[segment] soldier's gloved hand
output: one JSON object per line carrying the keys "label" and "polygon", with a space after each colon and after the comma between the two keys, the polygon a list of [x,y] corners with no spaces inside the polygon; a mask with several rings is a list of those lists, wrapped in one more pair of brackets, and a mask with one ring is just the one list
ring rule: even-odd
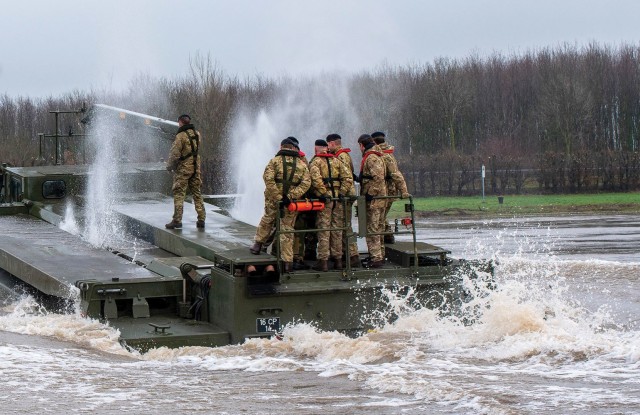
{"label": "soldier's gloved hand", "polygon": [[327,197],[325,196],[320,196],[319,195],[318,200],[321,202],[326,204],[327,200]]}
{"label": "soldier's gloved hand", "polygon": [[365,193],[365,199],[367,202],[371,202],[373,200],[373,196],[367,193],[366,195]]}
{"label": "soldier's gloved hand", "polygon": [[284,195],[281,201],[284,207],[288,206],[291,202],[291,201],[288,196]]}
{"label": "soldier's gloved hand", "polygon": [[403,192],[401,197],[404,199],[406,199],[411,197],[411,194],[407,192]]}

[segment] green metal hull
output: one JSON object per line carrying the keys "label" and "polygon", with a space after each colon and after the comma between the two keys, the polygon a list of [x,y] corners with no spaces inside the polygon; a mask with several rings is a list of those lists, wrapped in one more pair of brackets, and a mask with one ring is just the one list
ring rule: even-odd
{"label": "green metal hull", "polygon": [[[455,277],[458,268],[469,265],[449,258],[447,250],[422,242],[408,241],[386,246],[387,263],[382,268],[370,269],[361,267],[325,272],[306,270],[286,273],[276,257],[269,254],[252,255],[249,251],[256,228],[227,216],[223,209],[206,203],[207,218],[206,229],[196,228],[194,207],[185,204],[182,229],[168,230],[164,227],[173,210],[173,200],[167,194],[171,186],[171,176],[160,162],[117,164],[118,180],[126,185],[127,193],[119,195],[112,211],[124,226],[122,233],[146,244],[143,253],[93,247],[79,236],[68,233],[59,228],[68,206],[82,213],[90,171],[87,166],[0,167],[0,289],[15,289],[19,286],[44,298],[64,300],[56,304],[78,302],[82,315],[103,321],[120,330],[122,343],[141,351],[156,347],[219,346],[244,342],[247,338],[273,336],[290,323],[307,322],[322,330],[336,330],[355,335],[396,318],[388,298],[401,297],[416,307],[438,307],[444,302],[464,301]],[[166,124],[162,119],[145,120],[145,125]],[[359,212],[359,229],[366,229],[363,212]],[[491,263],[480,263],[482,269],[491,273]],[[123,119],[140,115],[128,112]],[[406,211],[413,214],[411,204]]]}

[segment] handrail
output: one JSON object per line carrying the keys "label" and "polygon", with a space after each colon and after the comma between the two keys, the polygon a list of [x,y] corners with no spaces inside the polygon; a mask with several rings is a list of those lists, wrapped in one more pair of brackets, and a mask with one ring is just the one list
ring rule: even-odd
{"label": "handrail", "polygon": [[[363,197],[349,196],[330,198],[322,199],[326,201],[339,202],[343,204],[345,214],[343,220],[344,227],[330,228],[298,229],[283,231],[280,224],[284,207],[281,206],[277,211],[276,222],[276,228],[274,238],[276,245],[277,266],[281,276],[283,273],[283,262],[281,258],[281,249],[279,241],[280,234],[289,234],[325,231],[345,231],[345,237],[343,241],[343,250],[348,253],[351,239],[357,236],[353,230],[353,226],[349,230],[346,208],[348,202],[363,199]],[[411,230],[370,233],[367,231],[365,237],[379,235],[400,235],[411,234],[412,238],[414,262],[413,268],[418,268],[418,263],[417,242],[415,226],[415,218],[413,200],[413,196],[409,196],[409,201],[411,217]],[[373,196],[373,199],[403,199],[398,195],[389,195],[387,196]],[[305,198],[292,200],[291,202],[305,202],[322,201],[317,198]],[[345,260],[346,265],[345,274],[351,275],[351,265],[349,260]],[[413,273],[417,273],[416,269]]]}

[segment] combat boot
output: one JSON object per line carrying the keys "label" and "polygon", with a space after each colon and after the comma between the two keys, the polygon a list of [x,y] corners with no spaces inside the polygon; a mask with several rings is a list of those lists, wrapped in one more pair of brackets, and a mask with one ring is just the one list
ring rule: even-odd
{"label": "combat boot", "polygon": [[284,272],[291,273],[293,270],[293,263],[291,262],[284,262]]}
{"label": "combat boot", "polygon": [[369,262],[369,267],[374,268],[380,268],[384,266],[385,264],[385,260],[383,259],[384,260],[373,261]]}
{"label": "combat boot", "polygon": [[359,255],[354,255],[350,257],[350,266],[353,268],[359,268],[361,265]]}
{"label": "combat boot", "polygon": [[168,229],[178,229],[182,228],[182,224],[181,222],[177,222],[174,220],[172,220],[172,221],[166,224],[165,223],[165,228]]}
{"label": "combat boot", "polygon": [[[395,235],[393,234],[385,234],[383,240],[384,240],[384,244],[394,244],[395,242]],[[385,226],[385,232],[392,232],[391,227],[387,226],[386,228]]]}
{"label": "combat boot", "polygon": [[196,223],[196,227],[199,228],[205,228],[205,221],[203,220],[198,220]]}
{"label": "combat boot", "polygon": [[306,270],[310,268],[309,266],[305,264],[303,260],[294,260],[292,267],[294,271]]}
{"label": "combat boot", "polygon": [[336,258],[334,261],[334,269],[338,270],[342,270],[344,268],[342,258]]}
{"label": "combat boot", "polygon": [[328,260],[324,259],[326,260],[319,259],[316,263],[312,268],[315,270],[325,272],[329,271],[328,270]]}
{"label": "combat boot", "polygon": [[255,255],[259,255],[261,251],[262,247],[262,243],[258,242],[255,242],[250,248],[250,252]]}

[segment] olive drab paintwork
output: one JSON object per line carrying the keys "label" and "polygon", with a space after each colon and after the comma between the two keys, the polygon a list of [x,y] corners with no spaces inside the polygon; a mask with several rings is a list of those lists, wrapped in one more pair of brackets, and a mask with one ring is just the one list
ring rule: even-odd
{"label": "olive drab paintwork", "polygon": [[[349,190],[353,187],[353,174],[346,165],[330,153],[323,153],[315,156],[310,163],[310,171],[313,196],[318,197],[324,197],[328,199],[341,198],[348,195]],[[330,256],[334,258],[342,258],[342,231],[318,231],[318,238],[317,259],[326,261]],[[317,212],[316,229],[340,228],[344,227],[344,207],[342,201],[326,201],[324,210]]]}
{"label": "olive drab paintwork", "polygon": [[[265,200],[264,212],[255,235],[255,242],[265,243],[274,227],[277,214],[284,196],[291,200],[301,198],[310,187],[311,181],[308,167],[301,158],[298,152],[293,150],[281,149],[275,157],[270,160],[265,169],[263,175],[265,186],[264,196]],[[293,233],[281,233],[280,240],[281,259],[286,262],[293,262]],[[293,231],[297,212],[292,212],[287,209],[282,209],[282,215],[280,225],[281,231]]]}
{"label": "olive drab paintwork", "polygon": [[[354,171],[353,162],[351,157],[349,148],[345,148],[340,145],[336,145],[334,149],[331,151],[347,168],[354,177]],[[353,209],[353,201],[349,200],[345,206],[345,213],[347,217],[347,225],[348,231],[353,229],[352,226],[352,217],[351,213]],[[349,251],[348,253],[350,257],[358,257],[358,249],[356,241],[352,241],[349,245]],[[345,193],[349,196],[356,196],[356,186],[352,179],[352,183],[350,189]]]}
{"label": "olive drab paintwork", "polygon": [[206,215],[201,189],[202,184],[201,173],[201,158],[198,154],[198,150],[202,143],[200,133],[194,129],[192,123],[179,128],[169,154],[167,162],[167,169],[174,172],[174,177],[172,189],[174,200],[174,208],[173,221],[177,223],[182,222],[184,201],[188,190],[192,193],[198,221],[205,221]]}
{"label": "olive drab paintwork", "polygon": [[[360,193],[364,196],[382,197],[387,196],[386,182],[385,178],[386,174],[385,164],[381,153],[375,150],[375,147],[364,151],[361,167],[361,175],[360,173],[361,186]],[[372,234],[384,232],[385,225],[384,220],[384,214],[387,204],[386,199],[374,199],[367,202],[367,233]],[[383,243],[383,235],[366,236],[367,245],[372,262],[384,260]]]}

